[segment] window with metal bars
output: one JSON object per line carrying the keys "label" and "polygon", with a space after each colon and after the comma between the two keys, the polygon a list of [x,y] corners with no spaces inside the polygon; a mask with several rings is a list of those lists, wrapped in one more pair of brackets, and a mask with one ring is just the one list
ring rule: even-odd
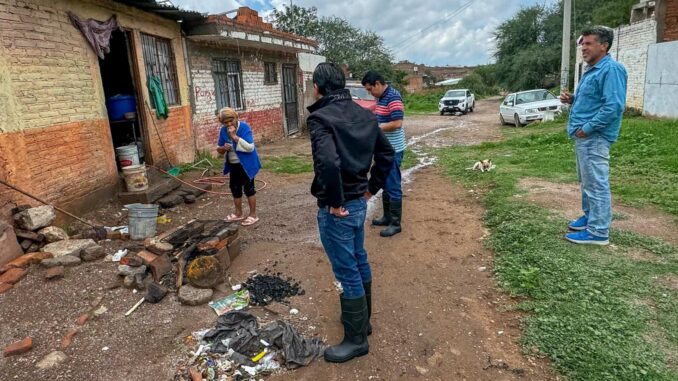
{"label": "window with metal bars", "polygon": [[263,73],[265,74],[264,79],[264,84],[269,85],[277,84],[278,83],[276,63],[270,62],[265,62],[264,65],[265,72]]}
{"label": "window with metal bars", "polygon": [[175,105],[179,104],[179,92],[175,60],[171,45],[171,40],[141,33],[143,53],[146,75],[152,75],[160,78],[166,102],[169,105]]}
{"label": "window with metal bars", "polygon": [[244,109],[242,80],[242,76],[240,62],[236,60],[213,60],[213,74],[215,82],[215,91],[218,110],[226,106],[235,110],[240,110]]}

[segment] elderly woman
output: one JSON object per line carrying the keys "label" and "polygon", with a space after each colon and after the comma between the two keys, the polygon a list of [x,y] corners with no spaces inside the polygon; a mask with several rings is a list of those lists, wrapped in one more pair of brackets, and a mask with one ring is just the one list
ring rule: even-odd
{"label": "elderly woman", "polygon": [[[228,215],[225,221],[242,221],[240,225],[249,226],[254,224],[260,220],[256,214],[256,192],[254,180],[257,173],[261,167],[260,161],[254,143],[253,136],[250,126],[243,121],[239,121],[237,112],[230,108],[224,108],[218,111],[218,120],[222,125],[219,136],[217,152],[221,155],[225,155],[224,174],[229,174],[229,185],[233,198],[235,212]],[[242,200],[243,190],[247,197],[249,208],[249,215],[245,218],[242,207]]]}

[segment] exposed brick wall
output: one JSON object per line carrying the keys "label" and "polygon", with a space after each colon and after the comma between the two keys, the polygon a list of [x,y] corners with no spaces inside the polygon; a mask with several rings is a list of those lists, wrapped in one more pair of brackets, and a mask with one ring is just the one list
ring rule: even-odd
{"label": "exposed brick wall", "polygon": [[[169,120],[156,123],[174,164],[193,160],[195,155],[190,116],[188,84],[181,45],[181,31],[177,22],[108,0],[34,0],[28,1],[0,0],[0,177],[24,189],[59,205],[67,204],[77,211],[78,200],[102,194],[101,190],[115,185],[118,176],[115,164],[115,157],[108,121],[98,59],[81,33],[70,22],[65,11],[72,11],[82,18],[108,19],[113,14],[117,15],[119,24],[132,32],[138,78],[145,78],[143,56],[140,49],[139,31],[171,39],[174,53],[182,106],[172,107]],[[157,163],[165,158],[158,141],[155,129],[147,116],[144,134],[150,146],[148,153]],[[0,186],[0,217],[7,216],[7,201],[27,201]],[[147,97],[144,80],[139,90]]]}
{"label": "exposed brick wall", "polygon": [[665,0],[666,4],[665,6],[666,8],[664,22],[664,27],[662,39],[665,42],[678,40],[678,0]]}
{"label": "exposed brick wall", "polygon": [[[296,64],[296,56],[279,53],[268,53],[232,48],[222,47],[212,44],[199,44],[192,41],[189,45],[192,83],[192,93],[194,106],[193,123],[196,145],[199,150],[205,149],[212,150],[217,141],[220,126],[215,116],[217,108],[215,83],[212,71],[212,64],[214,59],[236,59],[240,62],[243,84],[244,110],[238,110],[241,119],[246,121],[253,129],[255,140],[259,143],[270,142],[284,137],[284,120],[282,106],[282,64]],[[275,62],[278,80],[277,84],[264,84],[264,62]],[[299,108],[303,107],[300,101]],[[299,99],[303,99],[300,94]]]}
{"label": "exposed brick wall", "polygon": [[[642,110],[643,108],[645,85],[645,78],[647,63],[647,56],[648,46],[656,42],[657,24],[654,19],[648,19],[642,21],[614,29],[614,41],[610,50],[611,56],[624,65],[628,73],[627,94],[627,106]],[[580,76],[579,64],[583,62],[580,49],[578,49],[577,56],[577,64],[575,70],[575,87]]]}

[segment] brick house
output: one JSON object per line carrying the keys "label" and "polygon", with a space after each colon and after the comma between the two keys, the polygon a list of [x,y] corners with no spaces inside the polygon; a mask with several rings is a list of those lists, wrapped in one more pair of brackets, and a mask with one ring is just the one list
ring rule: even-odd
{"label": "brick house", "polygon": [[[257,143],[272,141],[298,132],[303,121],[305,93],[309,90],[307,80],[318,62],[324,61],[323,57],[314,55],[318,46],[315,41],[274,29],[271,24],[264,22],[257,12],[247,7],[240,7],[232,18],[227,14],[211,15],[204,21],[187,28],[187,41],[193,109],[193,124],[197,150],[212,150],[216,143],[220,127],[215,117],[216,111],[223,107],[230,107],[238,111],[241,119],[251,124]],[[310,65],[299,64],[304,57],[315,62]]]}
{"label": "brick house", "polygon": [[[161,5],[152,0],[63,0],[59,1],[37,0],[26,1],[0,0],[0,178],[44,199],[77,212],[108,198],[115,193],[119,178],[114,147],[136,142],[147,163],[155,164],[189,162],[194,159],[195,146],[191,121],[190,96],[180,21],[202,19],[202,15]],[[111,33],[110,52],[100,59],[79,29],[70,22],[67,12],[71,12],[81,19],[107,20],[115,15],[120,28]],[[160,76],[169,109],[169,118],[156,120],[154,110],[148,106],[147,74]],[[117,94],[134,96],[136,113],[123,120],[109,118],[106,103],[108,98]],[[12,203],[32,202],[0,185],[0,218],[6,218]]]}

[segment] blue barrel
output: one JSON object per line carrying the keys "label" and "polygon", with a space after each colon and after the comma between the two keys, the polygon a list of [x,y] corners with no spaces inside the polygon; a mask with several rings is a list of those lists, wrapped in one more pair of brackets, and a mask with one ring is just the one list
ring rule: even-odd
{"label": "blue barrel", "polygon": [[136,112],[136,106],[135,97],[132,95],[117,95],[110,97],[106,100],[106,104],[108,111],[109,119],[115,121],[124,119],[124,114],[128,112]]}

